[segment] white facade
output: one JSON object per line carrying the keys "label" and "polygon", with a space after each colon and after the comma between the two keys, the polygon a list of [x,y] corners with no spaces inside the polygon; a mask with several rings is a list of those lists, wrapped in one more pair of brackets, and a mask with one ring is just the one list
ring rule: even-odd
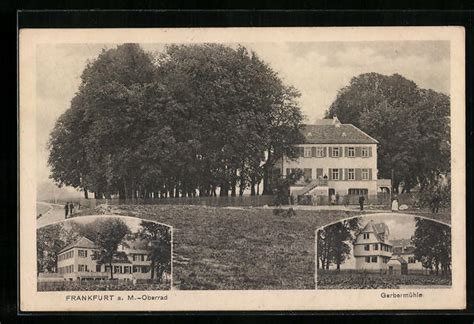
{"label": "white facade", "polygon": [[[353,245],[353,252],[355,260],[355,265],[356,269],[365,270],[383,270],[387,269],[387,264],[392,256],[392,245],[389,243],[388,238],[389,232],[385,224],[374,224],[371,220],[364,228],[357,237]],[[379,229],[381,228],[385,229],[382,231]]]}
{"label": "white facade", "polygon": [[[94,246],[93,242],[84,237],[77,241],[74,245],[61,251],[58,255],[57,267],[59,275],[68,280],[101,279],[110,279],[110,266],[106,264],[98,265],[96,261],[93,257],[93,253],[97,250]],[[118,249],[126,254],[127,260],[112,263],[113,273],[113,277],[117,279],[125,279],[129,280],[138,279],[150,279],[151,274],[150,269],[151,262],[147,258],[147,251],[141,250],[129,250],[121,245]]]}
{"label": "white facade", "polygon": [[350,195],[357,196],[376,196],[379,189],[378,183],[377,154],[377,141],[352,125],[348,124],[341,124],[338,119],[332,120],[325,119],[314,125],[307,125],[302,132],[306,139],[305,143],[296,145],[298,152],[298,158],[291,160],[285,157],[280,160],[275,166],[284,178],[295,169],[300,169],[304,175],[300,181],[290,188],[291,195],[309,195],[307,185],[312,189],[312,184],[316,184],[320,188],[318,195],[322,192],[327,196],[332,194],[342,196]]}

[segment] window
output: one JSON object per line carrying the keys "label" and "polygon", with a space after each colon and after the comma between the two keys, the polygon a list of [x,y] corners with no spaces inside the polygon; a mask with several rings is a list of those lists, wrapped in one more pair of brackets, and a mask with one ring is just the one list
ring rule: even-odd
{"label": "window", "polygon": [[379,250],[379,248],[378,244],[374,244],[374,250]]}
{"label": "window", "polygon": [[370,245],[368,244],[364,246],[364,250],[366,251],[370,251]]}
{"label": "window", "polygon": [[369,157],[369,148],[367,147],[363,147],[361,150],[361,156],[364,157]]}
{"label": "window", "polygon": [[316,147],[316,157],[324,157],[324,148],[322,147]]}
{"label": "window", "polygon": [[307,181],[311,181],[312,179],[312,169],[310,168],[305,168],[304,171],[304,180]]}
{"label": "window", "polygon": [[87,257],[87,250],[78,250],[78,256],[81,257]]}
{"label": "window", "polygon": [[332,180],[339,180],[339,169],[332,169]]}
{"label": "window", "polygon": [[88,272],[88,269],[87,265],[78,265],[78,271]]}
{"label": "window", "polygon": [[339,147],[332,147],[332,157],[338,157],[340,156]]}
{"label": "window", "polygon": [[121,266],[114,266],[114,273],[122,273],[121,268]]}
{"label": "window", "polygon": [[370,263],[370,257],[365,257],[365,261],[366,263]]}
{"label": "window", "polygon": [[347,172],[348,179],[346,180],[355,180],[355,170],[353,169],[348,169],[348,174]]}
{"label": "window", "polygon": [[124,266],[124,273],[131,273],[131,267],[129,266]]}
{"label": "window", "polygon": [[413,257],[408,257],[408,263],[415,263],[415,258]]}
{"label": "window", "polygon": [[372,256],[372,261],[371,259],[372,263],[377,263],[377,256]]}
{"label": "window", "polygon": [[363,236],[364,239],[369,239],[370,237],[370,233],[364,233]]}
{"label": "window", "polygon": [[358,195],[356,196],[364,195],[368,195],[368,189],[351,188],[349,189],[348,190],[348,194],[351,195]]}
{"label": "window", "polygon": [[347,151],[347,156],[350,157],[355,157],[355,148],[353,147],[349,147]]}
{"label": "window", "polygon": [[304,156],[305,158],[309,158],[312,157],[312,151],[311,147],[304,147]]}
{"label": "window", "polygon": [[101,265],[96,265],[96,272],[101,272]]}
{"label": "window", "polygon": [[369,180],[369,170],[367,169],[362,169],[362,180]]}

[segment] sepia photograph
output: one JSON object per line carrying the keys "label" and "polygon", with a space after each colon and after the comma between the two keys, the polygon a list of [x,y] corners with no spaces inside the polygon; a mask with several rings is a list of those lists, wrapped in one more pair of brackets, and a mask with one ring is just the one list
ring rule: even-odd
{"label": "sepia photograph", "polygon": [[88,216],[50,224],[37,229],[37,275],[38,291],[111,290],[165,290],[171,288],[172,238],[171,228],[155,222],[140,220],[136,218],[107,216]]}
{"label": "sepia photograph", "polygon": [[317,275],[317,289],[340,289],[421,288],[446,288],[451,286],[451,229],[449,225],[426,218],[400,214],[386,215],[372,215],[352,218],[324,227],[317,232]]}
{"label": "sepia photograph", "polygon": [[[465,232],[457,192],[462,176],[453,171],[453,148],[458,141],[459,102],[455,63],[459,55],[448,31],[441,38],[429,30],[419,39],[416,33],[380,33],[375,38],[354,29],[308,29],[278,30],[281,37],[271,37],[271,29],[232,29],[225,35],[212,29],[180,31],[148,30],[149,40],[132,31],[124,38],[113,32],[87,40],[88,31],[57,31],[31,42],[32,51],[25,55],[35,68],[24,70],[29,114],[20,117],[28,125],[29,143],[24,145],[34,157],[21,169],[26,181],[22,216],[24,232],[34,235],[30,227],[36,228],[36,291],[159,290],[212,293],[230,291],[268,292],[277,291],[318,293],[331,290],[449,288],[462,281],[452,244]],[[317,306],[306,303],[305,310]],[[267,305],[278,305],[270,298]]]}

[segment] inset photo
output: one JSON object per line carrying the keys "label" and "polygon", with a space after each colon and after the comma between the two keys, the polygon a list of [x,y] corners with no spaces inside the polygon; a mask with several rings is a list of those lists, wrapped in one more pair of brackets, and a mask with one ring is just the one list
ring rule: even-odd
{"label": "inset photo", "polygon": [[172,285],[172,227],[163,224],[131,217],[99,215],[74,218],[37,228],[37,291],[44,291],[141,290],[170,290]]}
{"label": "inset photo", "polygon": [[392,214],[375,214],[345,219],[316,230],[316,289],[372,289],[389,288],[393,289],[420,288],[450,288],[452,283],[451,270],[451,227],[446,224],[420,217],[406,214],[396,213]]}

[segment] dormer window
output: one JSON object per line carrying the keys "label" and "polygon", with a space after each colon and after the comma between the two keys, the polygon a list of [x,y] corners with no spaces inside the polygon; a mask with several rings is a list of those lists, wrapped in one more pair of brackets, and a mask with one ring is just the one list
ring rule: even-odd
{"label": "dormer window", "polygon": [[370,233],[364,233],[363,236],[364,239],[369,239],[370,237]]}

